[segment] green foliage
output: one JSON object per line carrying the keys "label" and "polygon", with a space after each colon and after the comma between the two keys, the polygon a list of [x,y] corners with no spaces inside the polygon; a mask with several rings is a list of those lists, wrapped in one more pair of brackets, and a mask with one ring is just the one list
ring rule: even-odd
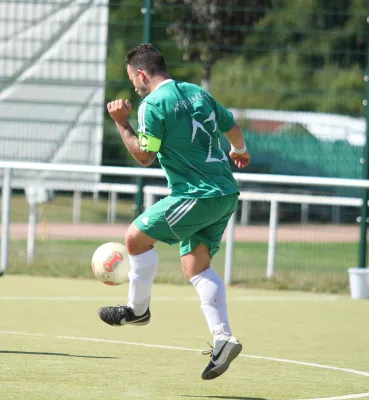
{"label": "green foliage", "polygon": [[[209,78],[211,71],[211,91],[215,98],[227,107],[324,112],[356,116],[364,116],[363,100],[365,93],[364,73],[367,63],[367,0],[327,0],[283,0],[247,2],[236,0],[226,2],[201,0],[155,0],[152,31],[153,44],[160,49],[165,56],[170,74],[175,79],[201,83],[204,77]],[[143,0],[126,0],[110,3],[109,36],[106,97],[107,101],[117,97],[130,98],[136,110],[140,100],[127,78],[124,63],[127,51],[143,40]],[[132,164],[132,157],[116,142],[120,140],[113,125],[106,123],[104,146],[104,163]]]}
{"label": "green foliage", "polygon": [[250,0],[246,8],[243,0],[229,0],[225,3],[219,1],[197,0],[161,0],[159,4],[165,5],[176,6],[175,18],[170,21],[167,30],[174,39],[177,45],[177,47],[184,50],[184,59],[191,61],[195,60],[202,62],[204,69],[205,79],[210,79],[210,75],[211,69],[215,62],[225,54],[230,54],[242,48],[246,36],[250,28],[264,15],[267,6],[269,6],[269,0]]}

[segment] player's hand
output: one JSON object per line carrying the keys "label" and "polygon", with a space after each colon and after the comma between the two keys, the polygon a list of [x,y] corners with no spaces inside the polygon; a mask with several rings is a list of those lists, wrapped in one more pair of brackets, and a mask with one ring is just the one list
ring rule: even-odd
{"label": "player's hand", "polygon": [[128,115],[132,108],[132,105],[129,100],[118,99],[108,103],[107,106],[108,111],[111,117],[116,123],[120,124],[126,120]]}
{"label": "player's hand", "polygon": [[234,161],[235,165],[239,168],[243,168],[247,167],[251,160],[249,152],[248,151],[244,152],[246,153],[238,154],[232,151],[230,151],[229,155],[232,160]]}

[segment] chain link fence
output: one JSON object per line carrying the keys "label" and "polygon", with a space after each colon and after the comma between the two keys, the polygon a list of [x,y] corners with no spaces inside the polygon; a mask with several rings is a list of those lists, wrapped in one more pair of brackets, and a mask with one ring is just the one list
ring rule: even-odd
{"label": "chain link fence", "polygon": [[[125,149],[118,134],[103,105],[114,98],[130,98],[136,111],[140,100],[127,77],[124,60],[129,49],[149,38],[165,57],[171,77],[196,83],[209,90],[218,101],[232,110],[245,135],[252,157],[248,172],[356,178],[362,177],[361,157],[365,138],[365,122],[368,111],[365,89],[368,79],[368,11],[367,0],[249,0],[138,0],[18,1],[0,0],[0,93],[0,128],[2,154],[9,160],[10,142],[17,140],[17,151],[12,152],[13,160],[44,161],[47,147],[50,159],[59,160],[61,146],[68,142],[63,154],[71,155],[68,149],[88,149],[78,163],[130,166],[136,165]],[[301,228],[299,244],[284,238],[277,250],[277,286],[284,287],[344,290],[348,287],[346,269],[355,265],[358,235],[343,244],[333,238],[324,245],[319,235],[303,235],[308,223],[345,227],[342,223],[349,223],[354,230],[358,209],[311,206],[308,213],[298,205],[280,205],[280,222]],[[88,255],[98,243],[78,240],[66,246],[65,237],[55,240],[49,235],[51,224],[73,222],[73,193],[55,191],[48,203],[39,206],[39,242],[35,264],[25,265],[25,240],[19,237],[12,243],[10,271],[54,274],[87,275]],[[117,196],[116,218],[111,219],[110,192],[83,194],[80,221],[85,224],[127,224],[133,219],[134,193]],[[265,240],[250,242],[236,247],[236,282],[262,284],[267,250]],[[176,251],[171,248],[163,250],[163,271],[160,279],[183,282]],[[18,190],[13,197],[12,224],[27,224],[27,205],[23,192]],[[269,217],[269,209],[264,203],[250,203],[249,226],[265,225]],[[296,191],[306,193],[360,196],[360,192],[352,190],[336,191],[299,187]],[[277,186],[248,186],[241,189],[285,191],[296,189]],[[114,178],[102,176],[104,182],[135,183],[135,178]],[[16,99],[4,95],[19,87],[20,82],[25,89]],[[40,125],[53,127],[55,136],[40,133]],[[51,93],[55,108],[51,110],[47,96],[37,96],[45,90]],[[222,270],[223,259],[221,254],[217,259],[216,269]],[[98,132],[93,141],[87,134],[92,128]],[[54,52],[57,43],[64,43],[59,54]],[[134,112],[131,125],[137,126]],[[176,272],[168,272],[174,263]],[[94,22],[82,19],[89,15]],[[243,213],[240,206],[238,221]],[[89,154],[98,148],[100,153]],[[105,240],[102,234],[97,241]],[[78,21],[81,29],[75,29]]]}

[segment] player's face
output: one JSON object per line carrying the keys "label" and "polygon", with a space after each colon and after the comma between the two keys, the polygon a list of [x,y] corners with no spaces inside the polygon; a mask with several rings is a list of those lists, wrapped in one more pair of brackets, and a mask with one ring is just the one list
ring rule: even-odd
{"label": "player's face", "polygon": [[130,80],[134,86],[135,87],[135,91],[143,98],[147,96],[150,93],[147,84],[147,79],[145,74],[142,70],[133,68],[132,66],[128,65],[127,68],[127,73]]}

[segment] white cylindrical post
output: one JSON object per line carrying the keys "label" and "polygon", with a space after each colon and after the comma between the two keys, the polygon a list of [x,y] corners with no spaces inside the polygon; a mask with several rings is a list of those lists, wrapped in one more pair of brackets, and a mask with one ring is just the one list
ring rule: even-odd
{"label": "white cylindrical post", "polygon": [[247,225],[249,224],[251,208],[251,202],[248,200],[244,200],[242,201],[241,216],[241,225]]}
{"label": "white cylindrical post", "polygon": [[145,192],[144,195],[144,206],[145,210],[154,204],[155,198],[155,197],[154,193],[150,192]]}
{"label": "white cylindrical post", "polygon": [[335,224],[340,224],[341,222],[341,213],[340,206],[338,205],[333,205],[332,210],[332,223]]}
{"label": "white cylindrical post", "polygon": [[117,197],[117,193],[116,191],[112,191],[111,193],[110,200],[110,224],[114,224],[116,219],[116,213]]}
{"label": "white cylindrical post", "polygon": [[224,281],[227,286],[232,283],[233,256],[234,254],[234,234],[236,219],[236,212],[234,212],[231,217],[228,223],[226,235],[226,247],[225,262]]}
{"label": "white cylindrical post", "polygon": [[9,239],[10,218],[11,200],[11,176],[12,170],[9,168],[4,168],[4,175],[2,193],[2,217],[1,240],[1,257],[0,276],[7,269],[8,265]]}
{"label": "white cylindrical post", "polygon": [[28,223],[27,244],[27,263],[29,264],[33,263],[35,255],[36,228],[37,220],[37,204],[35,200],[36,199],[30,199],[29,204],[29,219]]}
{"label": "white cylindrical post", "polygon": [[98,201],[99,199],[99,192],[98,190],[94,190],[93,193],[93,199],[94,201]]}
{"label": "white cylindrical post", "polygon": [[80,222],[81,208],[81,191],[74,191],[73,198],[73,223],[78,223]]}
{"label": "white cylindrical post", "polygon": [[304,224],[308,223],[309,213],[309,204],[307,203],[302,203],[301,206],[301,223]]}
{"label": "white cylindrical post", "polygon": [[107,221],[106,221],[108,225],[110,223],[111,209],[111,192],[112,191],[108,190],[108,194],[107,207]]}
{"label": "white cylindrical post", "polygon": [[278,212],[279,206],[277,200],[271,200],[270,211],[269,234],[268,248],[267,269],[267,278],[275,277],[275,266],[276,244],[277,235],[278,221]]}

